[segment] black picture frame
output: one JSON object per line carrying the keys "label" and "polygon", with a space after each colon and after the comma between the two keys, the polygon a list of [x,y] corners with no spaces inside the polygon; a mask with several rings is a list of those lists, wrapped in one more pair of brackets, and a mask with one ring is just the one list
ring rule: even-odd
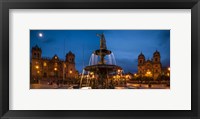
{"label": "black picture frame", "polygon": [[[86,118],[90,119],[95,118],[104,119],[108,118],[123,119],[127,118],[134,119],[200,119],[200,83],[199,79],[200,73],[199,74],[200,65],[198,60],[200,59],[200,55],[198,55],[200,52],[200,4],[199,0],[94,0],[32,0],[0,0],[0,117],[3,119],[23,119],[27,118],[31,119],[50,118],[62,118],[79,119]],[[110,110],[106,110],[102,111],[98,110],[79,110],[75,111],[71,110],[67,111],[61,110],[49,110],[51,111],[43,110],[39,110],[35,111],[31,110],[9,110],[9,9],[191,9],[191,28],[191,44],[191,58],[192,90],[191,94],[192,94],[191,110],[154,110],[118,110],[114,111]]]}

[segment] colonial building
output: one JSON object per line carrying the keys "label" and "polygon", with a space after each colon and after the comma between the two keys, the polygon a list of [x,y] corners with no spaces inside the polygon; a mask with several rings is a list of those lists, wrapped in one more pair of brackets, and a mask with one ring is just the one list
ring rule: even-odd
{"label": "colonial building", "polygon": [[149,77],[151,77],[156,80],[158,77],[159,76],[162,74],[162,69],[161,58],[160,54],[157,50],[153,53],[153,57],[150,61],[149,59],[147,60],[146,60],[144,55],[141,53],[138,57],[138,75],[144,77],[144,76]]}
{"label": "colonial building", "polygon": [[78,73],[75,67],[75,56],[70,50],[66,55],[66,59],[64,60],[58,59],[60,58],[56,55],[55,54],[52,58],[48,58],[42,57],[42,52],[41,48],[39,48],[36,44],[36,46],[32,48],[31,53],[31,67],[30,71],[31,75],[31,79],[43,79],[62,80],[73,79],[77,77],[78,75]]}

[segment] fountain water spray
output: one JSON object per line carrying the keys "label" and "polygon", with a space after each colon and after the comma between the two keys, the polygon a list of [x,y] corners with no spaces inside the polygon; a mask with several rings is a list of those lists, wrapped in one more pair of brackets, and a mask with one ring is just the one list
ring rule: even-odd
{"label": "fountain water spray", "polygon": [[[121,67],[116,65],[116,63],[114,55],[111,51],[107,49],[106,42],[104,35],[105,34],[98,34],[98,35],[100,38],[100,49],[94,51],[91,56],[89,61],[89,65],[85,67],[83,72],[84,74],[84,71],[92,72],[94,76],[95,75],[96,76],[95,79],[92,80],[94,85],[90,86],[93,88],[100,88],[100,89],[104,88],[108,89],[109,88],[113,88],[113,85],[108,83],[110,82],[108,81],[109,77],[110,74],[122,69]],[[80,87],[82,86],[83,74],[82,75],[80,83]],[[88,80],[87,78],[87,82],[88,84]],[[97,81],[97,86],[96,84]]]}

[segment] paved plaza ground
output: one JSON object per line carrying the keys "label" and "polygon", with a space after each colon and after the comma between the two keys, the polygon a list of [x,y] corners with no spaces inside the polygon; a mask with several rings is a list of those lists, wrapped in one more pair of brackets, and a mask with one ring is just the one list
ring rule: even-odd
{"label": "paved plaza ground", "polygon": [[[53,85],[48,85],[48,83],[40,83],[36,84],[31,84],[30,87],[32,89],[75,89],[72,87],[76,87],[76,90],[78,85],[76,84],[72,85],[74,84],[61,84],[57,85],[56,83],[51,84]],[[125,86],[116,86],[115,89],[170,89],[170,87],[168,86],[166,86],[162,84],[152,85],[150,88],[148,84],[142,84],[144,85],[136,84],[128,84]]]}

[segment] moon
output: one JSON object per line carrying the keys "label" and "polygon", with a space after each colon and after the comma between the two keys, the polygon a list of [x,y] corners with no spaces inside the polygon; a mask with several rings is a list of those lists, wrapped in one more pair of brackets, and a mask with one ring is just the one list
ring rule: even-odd
{"label": "moon", "polygon": [[39,37],[43,37],[43,34],[41,33],[39,33]]}

